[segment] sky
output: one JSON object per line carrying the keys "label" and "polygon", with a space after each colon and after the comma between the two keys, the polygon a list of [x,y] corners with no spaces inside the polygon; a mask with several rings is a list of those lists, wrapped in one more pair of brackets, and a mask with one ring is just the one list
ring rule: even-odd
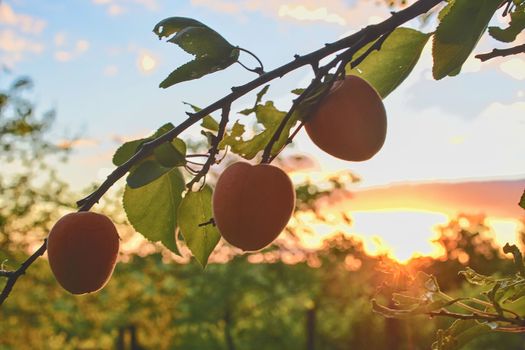
{"label": "sky", "polygon": [[[10,70],[9,75],[1,72],[0,85],[17,75],[29,75],[35,82],[35,96],[40,112],[53,107],[58,112],[53,137],[59,142],[67,135],[79,136],[71,162],[61,169],[62,176],[78,189],[102,180],[112,169],[111,157],[116,148],[124,141],[145,136],[166,122],[179,123],[185,118],[184,101],[203,107],[228,93],[231,87],[252,80],[255,76],[237,65],[199,80],[185,83],[163,90],[157,86],[171,71],[191,57],[174,45],[159,40],[152,31],[155,24],[166,17],[177,16],[192,17],[217,30],[231,43],[249,49],[259,56],[268,70],[292,60],[294,54],[304,54],[389,16],[389,9],[367,0],[181,0],[73,0],[69,1],[5,0],[0,2],[0,64]],[[525,56],[512,56],[482,63],[471,56],[459,76],[436,81],[431,78],[431,48],[429,43],[410,77],[384,101],[388,116],[388,134],[384,147],[372,160],[360,163],[348,163],[325,155],[312,144],[304,133],[300,133],[292,150],[316,158],[316,168],[308,170],[309,174],[351,170],[363,178],[358,188],[366,189],[405,183],[417,183],[525,180],[524,158],[525,146]],[[282,110],[290,106],[290,90],[305,86],[313,73],[306,67],[274,82],[268,95]],[[475,53],[486,52],[499,44],[484,35]],[[233,108],[237,111],[253,103],[253,95],[240,100]],[[241,54],[241,61],[250,66],[256,65],[252,58]],[[493,24],[503,26],[507,19],[497,18]],[[419,29],[419,22],[413,21],[408,25]],[[198,135],[198,130],[189,130],[189,135]],[[427,32],[433,29],[427,25],[421,29]]]}

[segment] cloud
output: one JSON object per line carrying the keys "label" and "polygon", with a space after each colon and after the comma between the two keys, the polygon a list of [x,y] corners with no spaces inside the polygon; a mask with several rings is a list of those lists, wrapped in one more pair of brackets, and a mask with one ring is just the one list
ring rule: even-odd
{"label": "cloud", "polygon": [[53,40],[55,45],[55,46],[60,47],[64,45],[66,41],[66,33],[62,32],[57,32],[59,33],[56,33]]}
{"label": "cloud", "polygon": [[521,101],[505,104],[497,102],[490,103],[475,118],[465,119],[458,115],[448,114],[440,108],[434,107],[421,110],[412,109],[401,101],[397,101],[396,105],[390,104],[389,132],[384,147],[374,158],[367,162],[352,164],[352,169],[363,178],[366,185],[381,184],[399,181],[428,181],[438,179],[505,178],[511,178],[525,175],[521,161],[525,144],[525,102]]}
{"label": "cloud", "polygon": [[57,61],[64,62],[70,61],[72,59],[72,55],[70,52],[64,51],[58,51],[54,53],[54,57]]}
{"label": "cloud", "polygon": [[[63,49],[59,50],[54,53],[54,57],[57,61],[62,62],[67,62],[77,58],[89,50],[90,44],[87,40],[83,39],[77,39],[73,46],[71,44],[69,49]],[[65,34],[59,32],[55,37],[55,44],[60,47],[68,46],[66,42]],[[59,46],[57,44],[57,37],[58,39]]]}
{"label": "cloud", "polygon": [[97,146],[101,143],[98,139],[84,138],[78,138],[80,139],[69,140],[65,139],[58,141],[57,145],[59,148],[68,149],[73,148],[77,149],[80,148],[88,148]]}
{"label": "cloud", "polygon": [[[204,7],[214,11],[244,17],[247,12],[258,12],[284,20],[305,21],[310,22],[314,21],[331,23],[345,26],[351,23],[353,28],[357,28],[370,23],[370,14],[375,14],[374,22],[389,15],[386,7],[379,7],[368,1],[357,1],[350,5],[348,1],[340,0],[303,0],[301,1],[293,0],[285,2],[279,0],[191,0],[192,6]],[[382,10],[385,16],[376,16]]]}
{"label": "cloud", "polygon": [[38,42],[33,36],[40,34],[44,29],[46,25],[45,21],[29,15],[17,13],[7,4],[0,2],[0,23],[4,28],[0,33],[0,64],[12,68],[18,62],[23,60],[27,54],[39,54],[44,51],[44,46],[39,39]]}
{"label": "cloud", "polygon": [[520,80],[525,80],[525,60],[518,58],[514,57],[507,60],[503,62],[499,65],[500,70],[504,73],[510,76],[515,79]]}
{"label": "cloud", "polygon": [[113,16],[117,16],[125,12],[125,10],[122,6],[114,4],[112,4],[108,6],[107,11],[109,15]]}
{"label": "cloud", "polygon": [[311,21],[325,21],[331,23],[336,23],[342,25],[346,25],[346,20],[340,16],[334,13],[329,13],[326,7],[321,7],[314,9],[309,9],[302,5],[295,6],[283,5],[278,8],[278,15],[281,17],[285,17],[287,16],[298,20]]}
{"label": "cloud", "polygon": [[130,6],[138,6],[146,9],[150,11],[156,11],[160,8],[156,0],[91,0],[96,5],[100,5],[105,7],[107,13],[111,16],[117,16],[125,13]]}
{"label": "cloud", "polygon": [[46,23],[44,20],[28,15],[16,13],[9,5],[4,3],[0,3],[0,23],[9,26],[15,27],[24,33],[31,34],[39,34],[45,29]]}
{"label": "cloud", "polygon": [[12,67],[19,61],[23,60],[25,54],[41,54],[44,50],[44,45],[39,42],[21,36],[15,33],[13,30],[8,29],[0,31],[0,62],[8,67]]}
{"label": "cloud", "polygon": [[117,65],[109,65],[105,67],[103,73],[105,76],[109,76],[109,77],[117,75],[119,70]]}
{"label": "cloud", "polygon": [[79,41],[78,39],[75,45],[75,51],[78,53],[83,53],[87,51],[89,49],[90,45],[88,41],[86,40],[80,39]]}
{"label": "cloud", "polygon": [[4,30],[0,32],[0,50],[12,53],[20,53],[24,52],[37,53],[41,53],[44,48],[42,44],[26,39],[17,35],[14,31],[10,30]]}

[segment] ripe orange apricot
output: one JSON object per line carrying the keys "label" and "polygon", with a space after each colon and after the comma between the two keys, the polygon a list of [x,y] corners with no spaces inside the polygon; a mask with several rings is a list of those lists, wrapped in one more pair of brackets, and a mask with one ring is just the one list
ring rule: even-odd
{"label": "ripe orange apricot", "polygon": [[372,86],[360,77],[351,75],[346,77],[341,81],[337,81],[329,92],[320,103],[317,109],[305,124],[305,128],[311,140],[321,149],[332,156],[349,161],[363,161],[369,159],[377,153],[384,144],[387,126],[386,112],[381,98]]}
{"label": "ripe orange apricot", "polygon": [[222,236],[231,244],[245,251],[253,251],[261,249],[268,245],[282,232],[292,215],[295,205],[295,192],[292,182],[286,173],[273,165],[265,164],[254,165],[244,162],[237,162],[225,169],[218,179],[213,196],[213,213],[215,222]]}
{"label": "ripe orange apricot", "polygon": [[59,219],[52,228],[48,236],[47,245],[49,263],[52,271],[60,285],[68,291],[74,294],[81,294],[94,292],[100,289],[107,283],[113,272],[116,262],[119,246],[119,238],[117,230],[111,220],[104,215],[91,212],[78,212],[68,214]]}

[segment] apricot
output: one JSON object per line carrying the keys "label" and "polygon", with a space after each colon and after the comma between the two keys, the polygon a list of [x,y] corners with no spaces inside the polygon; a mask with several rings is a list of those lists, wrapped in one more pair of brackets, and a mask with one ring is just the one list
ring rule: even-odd
{"label": "apricot", "polygon": [[109,280],[115,267],[119,246],[119,236],[115,227],[111,220],[104,215],[91,212],[78,212],[68,214],[59,219],[52,228],[48,236],[47,245],[49,264],[56,279],[63,288],[73,294],[81,294],[94,292],[101,289]]}
{"label": "apricot", "polygon": [[321,149],[332,156],[349,161],[361,161],[368,160],[380,150],[384,143],[386,136],[387,125],[386,112],[381,98],[372,86],[360,77],[349,75],[342,80],[336,82],[320,103],[317,109],[305,123],[305,128],[311,140]]}
{"label": "apricot", "polygon": [[214,221],[223,238],[232,245],[246,251],[260,250],[274,241],[286,226],[293,212],[295,205],[295,193],[293,184],[287,174],[279,168],[268,164],[251,165],[245,162],[237,162],[225,169],[218,179],[212,199]]}

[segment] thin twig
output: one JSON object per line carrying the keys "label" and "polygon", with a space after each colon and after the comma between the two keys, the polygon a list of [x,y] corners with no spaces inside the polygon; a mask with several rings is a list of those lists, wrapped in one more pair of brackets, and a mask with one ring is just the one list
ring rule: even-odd
{"label": "thin twig", "polygon": [[199,224],[198,227],[202,227],[210,225],[216,226],[214,218],[212,218],[207,221]]}
{"label": "thin twig", "polygon": [[231,105],[227,105],[222,109],[222,113],[218,131],[216,136],[213,137],[212,146],[209,151],[209,155],[208,158],[204,164],[201,169],[191,181],[187,185],[187,189],[191,190],[194,184],[207,174],[210,168],[216,161],[216,156],[218,152],[220,143],[223,139],[227,123],[228,123]]}
{"label": "thin twig", "polygon": [[252,69],[247,67],[239,61],[237,61],[238,63],[246,69],[253,72],[257,73],[261,75],[265,73],[264,70],[264,66],[262,62],[257,55],[256,55],[252,52],[246,49],[239,47],[236,48],[240,50],[241,51],[247,53],[257,60],[259,67]]}
{"label": "thin twig", "polygon": [[190,154],[185,156],[187,157],[185,158],[189,158],[204,157],[208,157],[208,154]]}
{"label": "thin twig", "polygon": [[16,272],[12,271],[0,270],[0,277],[9,277],[11,276]]}
{"label": "thin twig", "polygon": [[490,52],[476,55],[475,58],[477,58],[484,62],[491,59],[498,57],[504,57],[518,54],[525,53],[525,44],[524,44],[513,47],[504,49],[494,49]]}
{"label": "thin twig", "polygon": [[384,34],[378,39],[362,54],[357,58],[351,62],[351,69],[356,68],[359,64],[363,62],[365,58],[369,56],[373,51],[380,51],[381,48],[383,44],[393,31],[393,30]]}
{"label": "thin twig", "polygon": [[525,321],[518,319],[504,317],[496,314],[488,314],[490,315],[474,313],[470,314],[466,314],[450,312],[443,309],[439,311],[433,311],[426,314],[432,317],[450,317],[455,319],[466,320],[474,320],[492,322],[501,322],[513,324],[519,326],[525,326]]}
{"label": "thin twig", "polygon": [[188,163],[193,165],[202,166],[200,167],[204,166],[204,163],[200,163],[188,160],[186,160],[186,163]]}

